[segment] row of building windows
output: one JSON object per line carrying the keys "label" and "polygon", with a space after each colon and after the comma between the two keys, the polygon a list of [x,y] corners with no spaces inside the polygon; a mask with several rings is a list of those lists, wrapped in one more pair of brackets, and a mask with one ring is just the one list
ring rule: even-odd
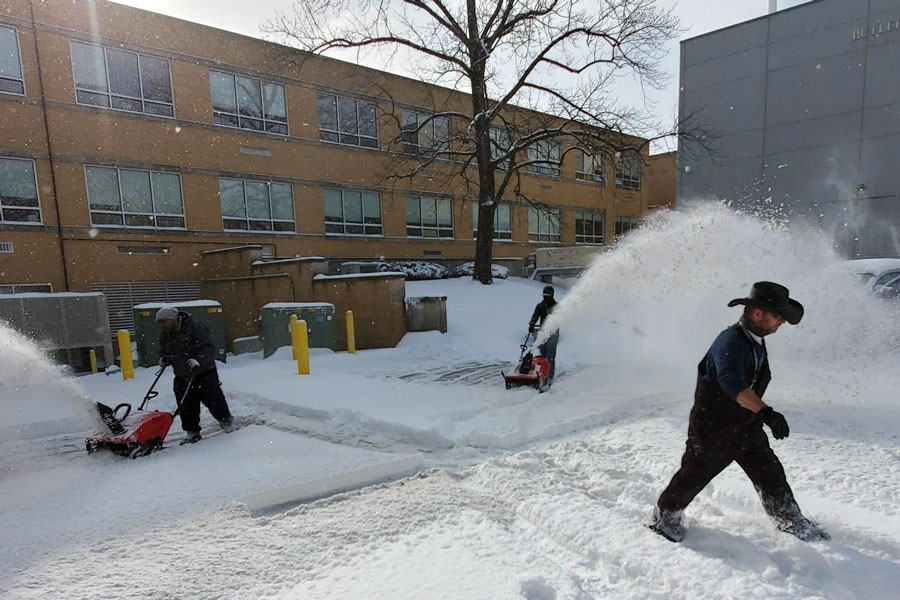
{"label": "row of building windows", "polygon": [[[70,46],[77,103],[125,111],[174,118],[173,88],[168,60],[121,49],[71,41]],[[281,84],[219,71],[210,71],[210,89],[213,111],[213,122],[218,125],[274,134],[285,135],[289,134],[285,87]],[[320,140],[335,143],[378,149],[377,103],[320,92],[317,96]],[[450,119],[404,109],[401,126],[404,152],[415,154],[433,153],[450,149]],[[16,29],[0,25],[0,92],[24,94],[23,70]],[[536,142],[526,152],[531,172],[544,175],[560,176],[561,145],[558,140],[548,139]],[[615,183],[618,188],[639,189],[641,160],[637,154],[625,154],[615,160]],[[575,179],[605,184],[603,157],[577,150]],[[509,137],[505,129],[491,129],[492,150],[496,159],[509,148]]]}
{"label": "row of building windows", "polygon": [[[177,173],[105,166],[85,165],[85,174],[91,225],[103,227],[186,229],[181,177]],[[220,177],[218,181],[223,227],[225,231],[274,232],[296,232],[292,184]],[[330,188],[323,188],[325,230],[327,235],[358,236],[383,236],[381,195],[377,192]],[[14,158],[0,158],[0,223],[37,224],[42,223],[33,160]],[[408,237],[435,238],[454,238],[453,200],[447,197],[407,194],[406,199],[406,232]],[[541,206],[530,206],[528,214],[529,241],[561,242],[559,209]],[[605,216],[604,211],[575,211],[576,243],[604,244]],[[494,216],[494,237],[499,240],[512,240],[512,204],[498,203]],[[616,217],[616,234],[621,235],[640,224],[637,217]],[[478,205],[472,202],[473,232],[478,229]]]}

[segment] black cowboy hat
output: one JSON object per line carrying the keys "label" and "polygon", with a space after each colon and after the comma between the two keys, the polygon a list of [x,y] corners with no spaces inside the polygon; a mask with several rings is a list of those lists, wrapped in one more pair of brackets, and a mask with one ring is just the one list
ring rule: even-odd
{"label": "black cowboy hat", "polygon": [[788,323],[795,325],[799,323],[803,316],[804,312],[803,306],[795,300],[790,298],[788,288],[773,282],[762,281],[754,283],[748,297],[735,299],[729,302],[727,306],[732,307],[740,304],[765,310],[784,318]]}

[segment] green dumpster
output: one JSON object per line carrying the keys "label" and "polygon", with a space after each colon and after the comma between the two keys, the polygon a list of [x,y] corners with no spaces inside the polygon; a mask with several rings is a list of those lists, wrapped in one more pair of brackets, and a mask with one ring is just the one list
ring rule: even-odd
{"label": "green dumpster", "polygon": [[133,312],[136,332],[135,337],[136,348],[139,354],[138,365],[144,367],[155,366],[158,362],[159,339],[160,329],[155,319],[157,310],[164,306],[175,306],[181,311],[188,313],[198,323],[206,326],[215,347],[215,359],[221,362],[226,362],[226,324],[224,314],[219,302],[208,300],[199,300],[180,303],[146,303],[133,306]]}
{"label": "green dumpster", "polygon": [[260,340],[263,347],[263,354],[264,358],[271,356],[279,347],[291,346],[290,325],[290,316],[295,313],[298,319],[303,320],[307,323],[309,348],[326,348],[334,350],[336,346],[334,307],[331,303],[286,303],[280,302],[265,304],[260,311]]}

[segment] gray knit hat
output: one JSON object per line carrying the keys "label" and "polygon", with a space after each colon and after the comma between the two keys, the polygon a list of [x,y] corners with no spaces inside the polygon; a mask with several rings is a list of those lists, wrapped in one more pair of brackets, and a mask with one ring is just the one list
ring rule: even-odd
{"label": "gray knit hat", "polygon": [[167,320],[174,320],[178,319],[179,312],[177,307],[171,306],[164,306],[159,309],[156,315],[156,322]]}

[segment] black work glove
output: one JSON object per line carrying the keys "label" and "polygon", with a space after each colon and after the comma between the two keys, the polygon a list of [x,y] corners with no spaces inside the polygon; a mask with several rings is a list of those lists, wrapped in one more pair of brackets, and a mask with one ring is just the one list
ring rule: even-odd
{"label": "black work glove", "polygon": [[168,366],[172,364],[172,357],[168,356],[161,356],[158,363],[160,367],[164,367]]}
{"label": "black work glove", "polygon": [[764,423],[770,428],[775,439],[782,439],[789,437],[789,427],[785,418],[781,413],[774,411],[769,405],[758,412]]}

